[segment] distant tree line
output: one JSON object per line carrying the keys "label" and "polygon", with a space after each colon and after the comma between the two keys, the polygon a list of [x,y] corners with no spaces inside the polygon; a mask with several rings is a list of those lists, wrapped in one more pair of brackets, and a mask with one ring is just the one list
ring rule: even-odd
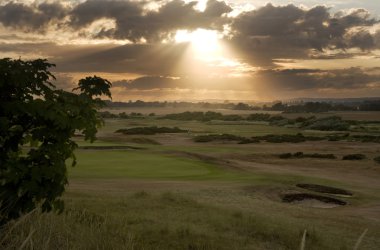
{"label": "distant tree line", "polygon": [[333,111],[380,111],[380,100],[374,100],[372,101],[365,101],[350,103],[351,102],[343,103],[316,102],[308,102],[296,104],[285,104],[281,102],[278,102],[269,107],[263,105],[263,110],[274,111],[280,111],[288,113],[317,113]]}
{"label": "distant tree line", "polygon": [[157,102],[159,101],[148,102],[137,100],[138,101],[118,102],[107,101],[106,104],[109,107],[161,107],[184,108],[220,109],[243,110],[255,110],[276,111],[280,111],[290,113],[316,113],[332,111],[380,111],[380,100],[367,100],[351,102],[310,102],[288,103],[278,102],[270,104],[266,104],[261,106],[257,105],[249,105],[249,104],[240,102],[236,104],[227,102],[221,103],[197,102],[198,103],[188,102]]}

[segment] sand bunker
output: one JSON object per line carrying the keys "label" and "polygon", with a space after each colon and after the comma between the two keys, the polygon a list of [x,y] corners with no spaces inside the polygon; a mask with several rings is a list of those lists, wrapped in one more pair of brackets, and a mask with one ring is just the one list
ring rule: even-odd
{"label": "sand bunker", "polygon": [[346,202],[338,199],[314,194],[302,193],[295,193],[291,194],[287,194],[282,197],[282,201],[287,203],[298,204],[305,206],[311,207],[324,208],[332,208],[345,205],[347,204]]}

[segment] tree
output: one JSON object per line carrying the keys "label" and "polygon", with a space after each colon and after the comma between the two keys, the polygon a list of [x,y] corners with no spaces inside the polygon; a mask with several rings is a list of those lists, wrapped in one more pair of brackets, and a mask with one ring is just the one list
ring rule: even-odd
{"label": "tree", "polygon": [[111,82],[96,76],[86,78],[79,81],[79,86],[75,89],[77,93],[56,89],[51,81],[56,78],[48,69],[55,66],[42,59],[30,61],[14,60],[7,58],[0,60],[0,215],[0,225],[18,217],[38,207],[44,212],[54,210],[63,211],[63,202],[60,198],[68,182],[67,175],[66,160],[71,158],[73,167],[76,163],[74,151],[78,146],[72,139],[75,133],[82,133],[85,139],[94,142],[98,127],[104,123],[97,111],[104,103],[99,97],[103,95],[111,97],[110,88]]}

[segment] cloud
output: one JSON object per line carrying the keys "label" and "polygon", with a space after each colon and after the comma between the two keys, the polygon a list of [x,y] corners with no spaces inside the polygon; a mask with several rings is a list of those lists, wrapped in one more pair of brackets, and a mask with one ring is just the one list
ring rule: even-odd
{"label": "cloud", "polygon": [[42,3],[36,6],[21,4],[17,3],[10,2],[0,7],[0,21],[4,26],[19,29],[25,31],[36,31],[43,32],[50,23],[56,22],[64,18],[67,14],[67,9],[59,3]]}
{"label": "cloud", "polygon": [[216,29],[221,29],[225,19],[222,15],[233,10],[225,3],[215,0],[208,0],[206,8],[203,12],[195,9],[196,2],[186,2],[179,0],[170,1],[161,6],[156,10],[148,11],[144,10],[143,2],[121,1],[113,1],[89,0],[76,6],[70,13],[71,21],[70,25],[75,28],[82,28],[101,18],[109,18],[114,19],[116,23],[116,27],[111,30],[101,30],[94,36],[99,37],[105,37],[117,39],[126,39],[137,43],[143,39],[150,42],[155,41],[160,41],[169,37],[179,29],[187,29],[191,30],[199,28]]}
{"label": "cloud", "polygon": [[172,77],[154,76],[146,76],[131,80],[123,80],[114,82],[113,85],[115,87],[124,87],[128,89],[148,90],[155,89],[164,89],[168,88],[172,89],[179,88],[183,88],[183,89],[188,87],[179,79],[171,78]]}
{"label": "cloud", "polygon": [[[66,4],[56,1],[33,1],[27,5],[10,1],[0,4],[0,53],[9,56],[26,59],[44,57],[58,66],[53,70],[61,77],[59,87],[70,87],[73,81],[85,74],[98,73],[113,77],[116,82],[114,86],[125,91],[144,91],[152,93],[158,89],[172,93],[176,89],[231,91],[253,91],[258,93],[308,91],[327,89],[339,92],[347,89],[380,92],[380,72],[371,68],[376,60],[360,61],[378,55],[380,47],[380,24],[365,9],[354,9],[334,13],[324,5],[308,8],[291,5],[274,6],[270,4],[254,10],[243,12],[236,16],[226,15],[233,10],[225,1],[208,0],[203,11],[196,8],[196,2],[180,0],[168,1],[159,1],[155,8],[147,8],[150,1],[111,0],[81,0]],[[176,43],[173,39],[177,30],[195,30],[199,28],[217,30],[226,35],[219,45],[226,49],[220,58],[202,58],[190,43]],[[350,58],[355,58],[356,62],[349,65],[361,65],[369,68],[323,69],[300,69],[300,67],[339,67],[334,59],[345,59],[346,64]],[[285,67],[299,67],[294,69],[278,68]]]}
{"label": "cloud", "polygon": [[220,78],[216,77],[212,78],[203,76],[193,77],[182,77],[160,76],[143,76],[135,79],[129,80],[122,80],[113,82],[113,87],[121,87],[130,90],[141,90],[174,89],[213,90],[219,90],[230,91],[235,90],[242,91],[253,90],[252,86],[248,83],[254,78],[248,77],[235,78],[233,77],[226,77]]}
{"label": "cloud", "polygon": [[379,91],[380,85],[380,73],[376,72],[375,68],[364,69],[357,67],[352,68],[331,70],[307,69],[268,69],[259,71],[255,76],[256,80],[262,84],[265,84],[266,88],[274,90],[285,90],[290,91],[328,89],[333,89],[337,90],[342,89],[367,89],[374,85]]}
{"label": "cloud", "polygon": [[363,50],[371,50],[376,48],[375,36],[367,30],[379,22],[371,17],[369,12],[363,9],[356,9],[349,12],[339,12],[331,15],[329,8],[322,6],[317,6],[310,9],[306,9],[292,5],[280,6],[274,6],[269,4],[261,8],[251,11],[242,13],[234,19],[231,26],[232,34],[229,40],[230,44],[247,60],[254,64],[265,65],[271,65],[273,59],[288,58],[300,59],[301,58],[308,58],[312,51],[317,51],[322,52],[327,49],[332,50],[346,50],[352,48],[359,48]]}
{"label": "cloud", "polygon": [[95,22],[102,19],[110,19],[115,21],[115,27],[110,29],[101,28],[95,32],[93,30],[90,38],[108,38],[124,40],[128,40],[132,42],[140,42],[143,40],[150,42],[160,42],[165,39],[171,38],[178,29],[186,29],[193,30],[199,28],[222,30],[223,25],[229,20],[223,15],[233,10],[225,2],[214,0],[209,0],[206,5],[206,9],[202,11],[195,9],[196,1],[187,2],[180,0],[169,1],[160,6],[157,10],[147,10],[145,7],[148,2],[144,1],[110,0],[88,0],[74,5],[64,5],[72,7],[65,7],[58,2],[51,3],[31,4],[25,4],[10,2],[4,5],[0,5],[0,23],[7,27],[29,32],[45,32],[50,24],[55,23],[59,26],[55,28],[65,30],[70,29],[73,33],[77,32],[82,35],[85,33],[79,31],[88,27]]}
{"label": "cloud", "polygon": [[91,50],[80,51],[81,46],[79,46],[68,55],[63,53],[52,59],[57,65],[57,70],[65,72],[90,72],[131,73],[153,75],[170,75],[181,59],[186,50],[188,44],[184,43],[185,44],[129,44],[121,46],[113,46],[109,47],[103,46],[98,46],[94,45]]}

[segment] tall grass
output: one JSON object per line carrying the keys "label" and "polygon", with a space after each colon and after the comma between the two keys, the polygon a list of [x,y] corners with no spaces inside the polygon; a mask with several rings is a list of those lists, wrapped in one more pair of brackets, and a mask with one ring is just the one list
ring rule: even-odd
{"label": "tall grass", "polygon": [[299,238],[302,234],[301,249],[305,249],[306,235],[307,231],[307,250],[332,249],[350,249],[350,245],[341,239],[331,239],[324,237],[322,232],[318,232],[315,228],[309,228],[306,232],[304,223],[293,223],[286,218],[274,217],[270,214],[264,216],[251,211],[231,209],[205,204],[183,195],[170,192],[155,194],[143,192],[139,192],[125,197],[74,197],[66,201],[67,207],[62,215],[34,212],[17,221],[10,222],[6,227],[2,228],[0,249],[10,250],[17,249],[37,249],[41,250],[54,249],[180,249],[242,249],[265,249],[269,250],[284,249],[292,250],[300,248]]}

